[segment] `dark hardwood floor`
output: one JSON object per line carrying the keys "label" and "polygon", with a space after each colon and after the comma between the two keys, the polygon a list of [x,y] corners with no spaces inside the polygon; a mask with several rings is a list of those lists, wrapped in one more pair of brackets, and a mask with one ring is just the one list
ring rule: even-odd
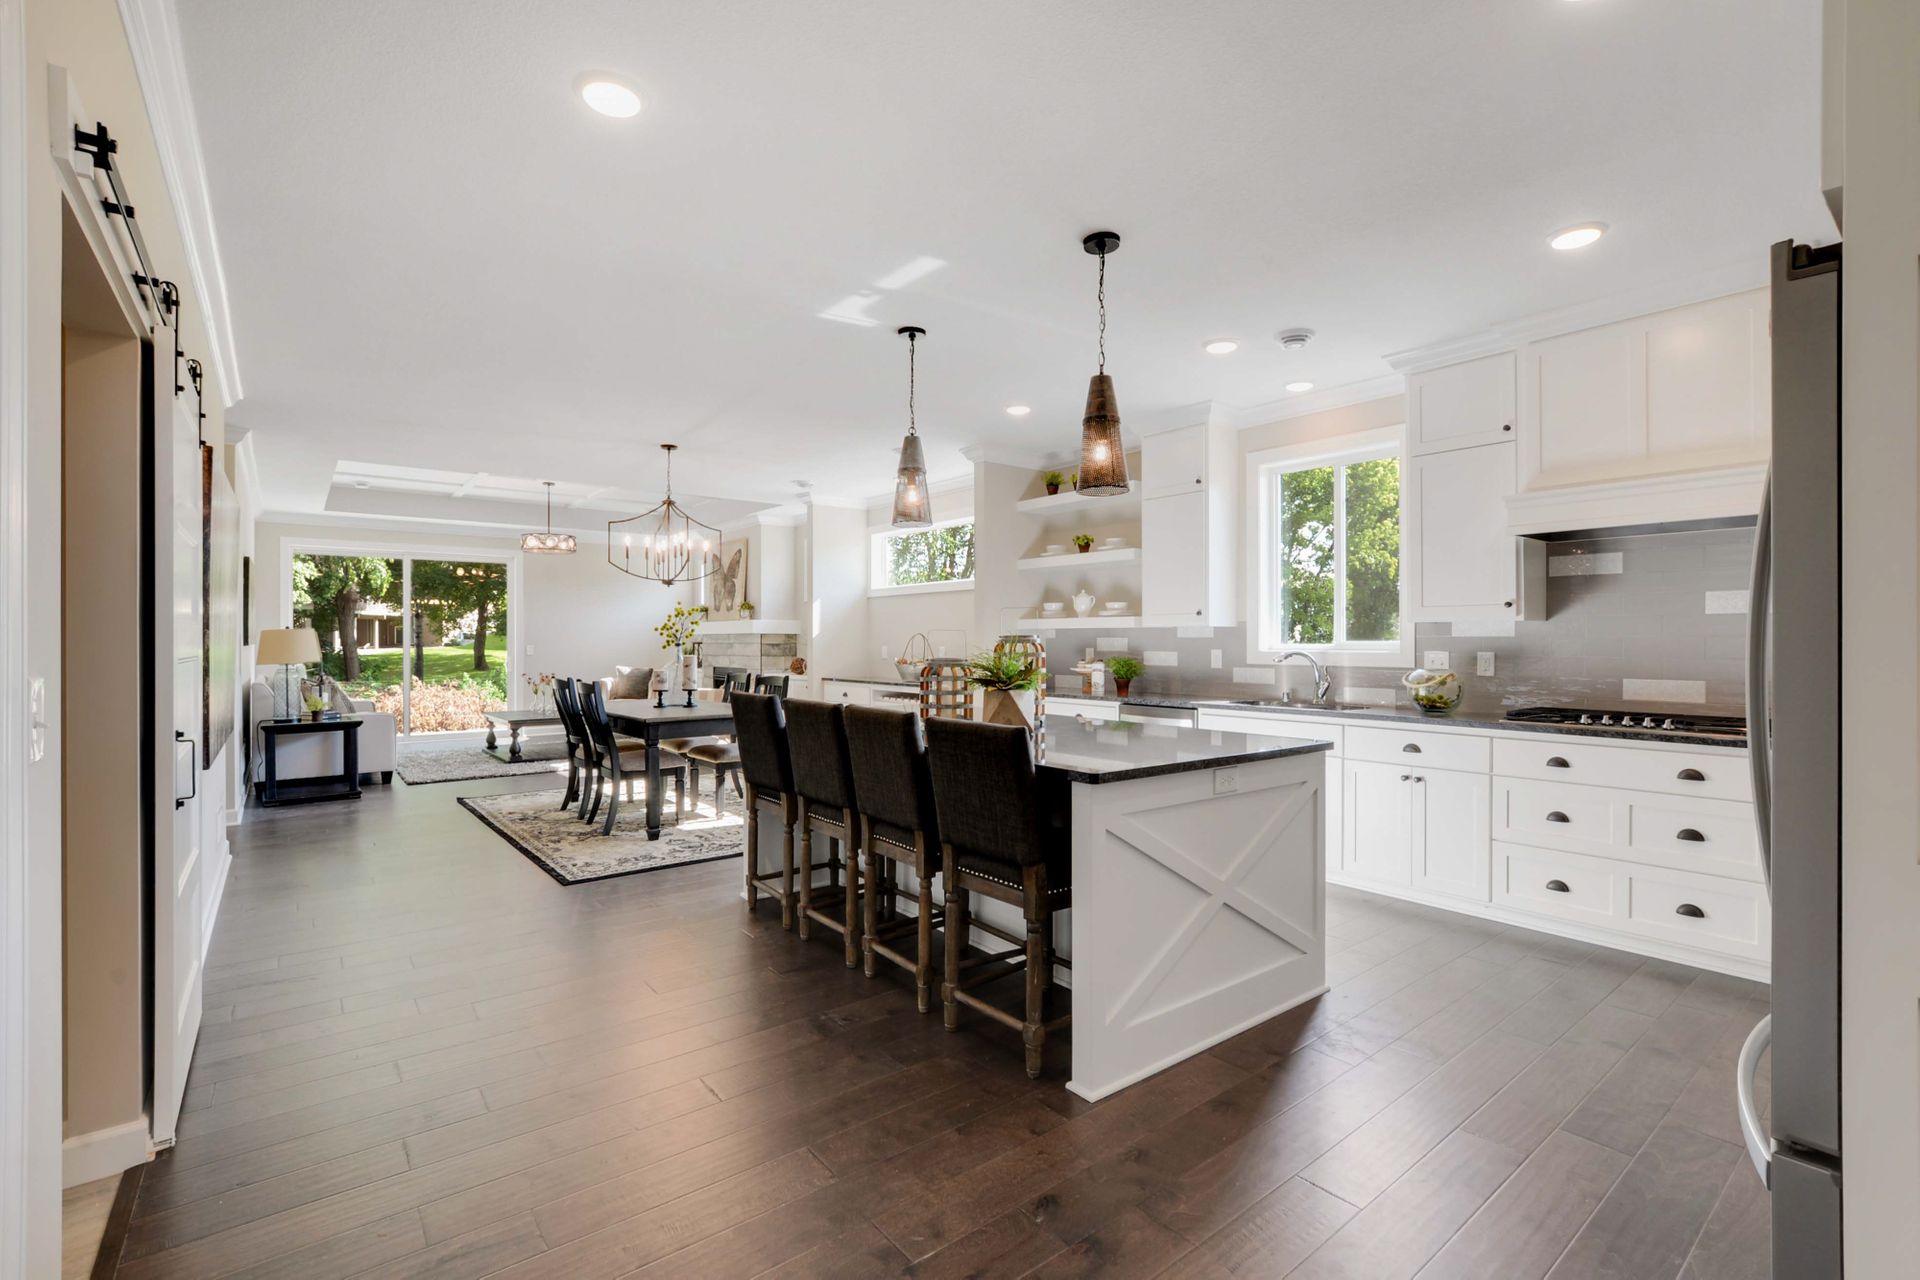
{"label": "dark hardwood floor", "polygon": [[1066,1094],[1064,1044],[1041,1082],[1025,1079],[1017,1037],[974,1016],[957,1035],[916,1013],[909,978],[885,965],[875,981],[843,968],[837,945],[781,932],[776,909],[746,915],[734,861],[562,888],[456,805],[456,796],[547,785],[525,779],[370,789],[360,802],[254,814],[240,831],[206,980],[206,1014],[177,1146],[144,1176],[119,1272],[124,1277],[822,1276],[1517,1277],[1764,1277],[1768,1199],[1742,1154],[1731,1094],[1736,1047],[1766,1004],[1762,986],[1360,894],[1332,892],[1330,994],[1095,1106]]}

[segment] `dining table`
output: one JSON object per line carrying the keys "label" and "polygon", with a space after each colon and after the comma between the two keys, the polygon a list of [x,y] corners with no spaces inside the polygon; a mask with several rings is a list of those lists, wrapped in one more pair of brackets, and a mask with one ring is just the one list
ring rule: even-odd
{"label": "dining table", "polygon": [[660,838],[663,817],[659,745],[663,737],[701,737],[731,733],[733,725],[733,714],[724,689],[697,690],[690,706],[676,700],[662,707],[650,699],[608,699],[605,704],[608,720],[615,733],[644,741],[646,757],[646,828],[649,841]]}

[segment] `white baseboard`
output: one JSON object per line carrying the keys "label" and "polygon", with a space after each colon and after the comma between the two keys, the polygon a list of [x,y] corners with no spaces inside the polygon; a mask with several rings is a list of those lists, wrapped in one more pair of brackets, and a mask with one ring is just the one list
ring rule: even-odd
{"label": "white baseboard", "polygon": [[62,1149],[62,1188],[69,1188],[113,1175],[150,1160],[152,1156],[148,1120],[144,1118],[66,1139]]}
{"label": "white baseboard", "polygon": [[203,925],[202,950],[201,960],[204,965],[229,875],[232,859],[231,854],[223,850],[213,863],[218,868],[211,883],[205,887],[206,908]]}

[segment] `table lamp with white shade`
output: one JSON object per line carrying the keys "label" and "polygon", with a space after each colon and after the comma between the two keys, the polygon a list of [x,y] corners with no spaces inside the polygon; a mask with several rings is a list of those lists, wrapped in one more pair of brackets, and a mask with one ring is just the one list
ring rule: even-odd
{"label": "table lamp with white shade", "polygon": [[289,716],[296,716],[290,696],[290,673],[284,669],[320,662],[322,657],[317,631],[309,626],[280,629],[262,629],[259,635],[256,653],[256,664],[262,666],[280,665],[283,669],[283,703],[288,709]]}

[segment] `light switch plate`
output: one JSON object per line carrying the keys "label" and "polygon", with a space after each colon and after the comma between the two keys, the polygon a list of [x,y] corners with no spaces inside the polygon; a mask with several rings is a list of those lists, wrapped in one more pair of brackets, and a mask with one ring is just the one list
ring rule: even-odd
{"label": "light switch plate", "polygon": [[1220,669],[1223,665],[1223,651],[1219,649],[1214,649],[1210,651],[1210,664],[1213,669]]}
{"label": "light switch plate", "polygon": [[1237,777],[1237,770],[1234,766],[1215,769],[1213,777],[1213,791],[1214,795],[1232,794],[1238,792]]}
{"label": "light switch plate", "polygon": [[1493,676],[1495,672],[1495,653],[1490,651],[1478,651],[1476,655],[1476,674],[1480,676]]}
{"label": "light switch plate", "polygon": [[1450,669],[1450,659],[1448,651],[1424,651],[1422,665],[1429,671],[1445,671]]}
{"label": "light switch plate", "polygon": [[31,731],[30,762],[37,762],[46,755],[46,706],[47,698],[45,677],[33,677],[30,684],[30,713]]}

